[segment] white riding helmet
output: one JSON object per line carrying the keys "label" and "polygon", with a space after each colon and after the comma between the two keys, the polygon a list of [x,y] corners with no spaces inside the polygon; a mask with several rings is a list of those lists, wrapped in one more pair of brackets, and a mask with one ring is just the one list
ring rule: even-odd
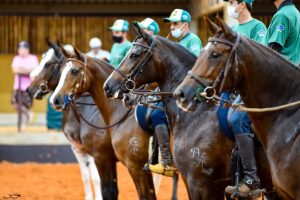
{"label": "white riding helmet", "polygon": [[89,43],[90,48],[93,48],[91,49],[96,48],[101,48],[102,44],[101,40],[99,38],[95,37],[91,39]]}

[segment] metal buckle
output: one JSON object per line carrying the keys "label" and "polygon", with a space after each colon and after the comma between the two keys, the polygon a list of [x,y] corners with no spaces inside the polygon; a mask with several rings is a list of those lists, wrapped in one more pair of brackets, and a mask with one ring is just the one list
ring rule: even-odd
{"label": "metal buckle", "polygon": [[136,85],[134,81],[130,79],[127,79],[124,85],[127,90],[132,91],[136,88]]}
{"label": "metal buckle", "polygon": [[216,94],[216,91],[213,87],[209,86],[207,87],[206,87],[202,93],[200,95],[204,97],[209,100],[213,99]]}
{"label": "metal buckle", "polygon": [[69,93],[67,97],[69,101],[73,101],[75,99],[75,95],[73,93]]}
{"label": "metal buckle", "polygon": [[47,81],[44,82],[39,85],[39,89],[43,92],[49,91],[48,90],[48,88]]}

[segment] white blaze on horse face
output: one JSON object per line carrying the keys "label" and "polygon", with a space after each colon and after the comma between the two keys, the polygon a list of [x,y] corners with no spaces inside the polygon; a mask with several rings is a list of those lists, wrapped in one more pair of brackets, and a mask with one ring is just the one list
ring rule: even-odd
{"label": "white blaze on horse face", "polygon": [[37,77],[43,69],[46,63],[51,60],[51,59],[54,54],[54,49],[50,48],[43,56],[41,61],[38,66],[38,67],[35,68],[30,74],[31,81],[32,80],[34,80],[36,76]]}
{"label": "white blaze on horse face", "polygon": [[207,44],[204,48],[205,51],[207,51],[210,47],[212,43],[210,42],[208,43]]}
{"label": "white blaze on horse face", "polygon": [[55,90],[51,97],[50,98],[50,103],[53,104],[54,104],[54,99],[56,96],[60,91],[64,85],[66,77],[68,73],[73,66],[72,62],[70,61],[65,65],[67,66],[63,69],[58,85]]}

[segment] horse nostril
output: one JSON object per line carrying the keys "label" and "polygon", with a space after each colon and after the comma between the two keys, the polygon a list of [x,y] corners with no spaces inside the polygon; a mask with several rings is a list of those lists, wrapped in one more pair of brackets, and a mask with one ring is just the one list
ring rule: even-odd
{"label": "horse nostril", "polygon": [[110,88],[108,84],[105,84],[104,86],[104,90],[107,94],[108,92],[109,94]]}
{"label": "horse nostril", "polygon": [[185,101],[185,93],[183,91],[179,91],[179,97],[181,102]]}
{"label": "horse nostril", "polygon": [[54,105],[57,106],[61,105],[60,104],[60,101],[57,97],[54,101]]}

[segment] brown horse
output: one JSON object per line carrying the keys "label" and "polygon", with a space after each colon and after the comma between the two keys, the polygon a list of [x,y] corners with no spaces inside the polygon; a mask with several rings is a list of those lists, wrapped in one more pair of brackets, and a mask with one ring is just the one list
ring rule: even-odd
{"label": "brown horse", "polygon": [[[63,71],[58,85],[50,99],[50,101],[54,108],[59,109],[63,109],[66,105],[64,98],[70,95],[70,93],[76,98],[84,92],[89,92],[95,101],[104,121],[107,126],[111,125],[121,120],[126,113],[128,113],[128,109],[123,108],[119,101],[117,102],[106,99],[102,89],[103,83],[112,71],[112,67],[105,62],[88,57],[77,50],[75,50],[76,54],[75,58],[70,58],[70,56],[64,52],[65,56],[69,57]],[[130,112],[129,116],[116,126],[112,127],[107,130],[111,135],[113,147],[117,157],[128,169],[130,174],[132,177],[138,193],[139,199],[156,199],[154,187],[151,173],[143,171],[143,167],[148,159],[148,145],[150,135],[143,131],[136,122],[134,116]]]}
{"label": "brown horse", "polygon": [[[246,107],[264,108],[282,105],[299,100],[300,84],[300,72],[299,68],[288,61],[272,50],[249,39],[239,36],[235,33],[221,20],[219,20],[219,27],[213,23],[209,21],[210,31],[215,34],[199,57],[189,76],[184,81],[177,89],[176,93],[178,105],[188,110],[187,105],[195,104],[194,101],[195,88],[199,87],[199,82],[214,83],[211,91],[218,89],[219,91],[228,90],[236,90],[241,94]],[[277,191],[285,199],[300,199],[300,151],[299,147],[300,143],[299,137],[300,133],[299,126],[300,111],[298,105],[281,110],[277,110],[272,112],[249,112],[252,121],[257,135],[262,144],[270,163],[272,178]],[[189,107],[195,109],[195,105]]]}
{"label": "brown horse", "polygon": [[[216,117],[214,105],[200,103],[196,113],[186,113],[177,109],[174,99],[167,98],[165,101],[172,123],[174,136],[174,144],[173,148],[174,160],[185,181],[188,191],[190,199],[222,199],[225,186],[230,182],[226,181],[230,176],[230,152],[232,149],[232,144],[229,140],[225,139],[219,128]],[[104,88],[108,97],[121,97],[123,93],[127,93],[131,89],[137,88],[146,83],[157,82],[162,91],[174,91],[176,87],[183,79],[185,74],[189,71],[196,61],[195,57],[185,49],[177,44],[158,36],[152,37],[144,32],[135,23],[135,30],[138,36],[133,44],[133,47],[121,64],[111,75],[105,83]],[[268,169],[268,164],[263,154],[259,158],[259,164],[261,171],[262,182],[265,187],[272,188],[272,183]]]}
{"label": "brown horse", "polygon": [[[117,159],[114,153],[109,132],[105,130],[100,130],[90,126],[77,117],[72,109],[66,109],[63,113],[63,118],[62,129],[67,138],[72,143],[72,150],[79,164],[83,181],[85,193],[85,200],[93,199],[92,189],[90,183],[90,175],[94,186],[95,198],[97,200],[103,199],[105,200],[118,199],[118,194],[116,164]],[[37,99],[41,99],[49,92],[54,91],[58,83],[61,72],[61,67],[66,61],[58,45],[47,40],[50,49],[45,54],[38,67],[33,73],[35,77],[34,80],[27,89],[28,94]],[[85,116],[89,116],[89,122],[96,124],[104,124],[103,120],[96,106],[92,106],[94,100],[89,96],[81,96],[76,103],[78,111]]]}

